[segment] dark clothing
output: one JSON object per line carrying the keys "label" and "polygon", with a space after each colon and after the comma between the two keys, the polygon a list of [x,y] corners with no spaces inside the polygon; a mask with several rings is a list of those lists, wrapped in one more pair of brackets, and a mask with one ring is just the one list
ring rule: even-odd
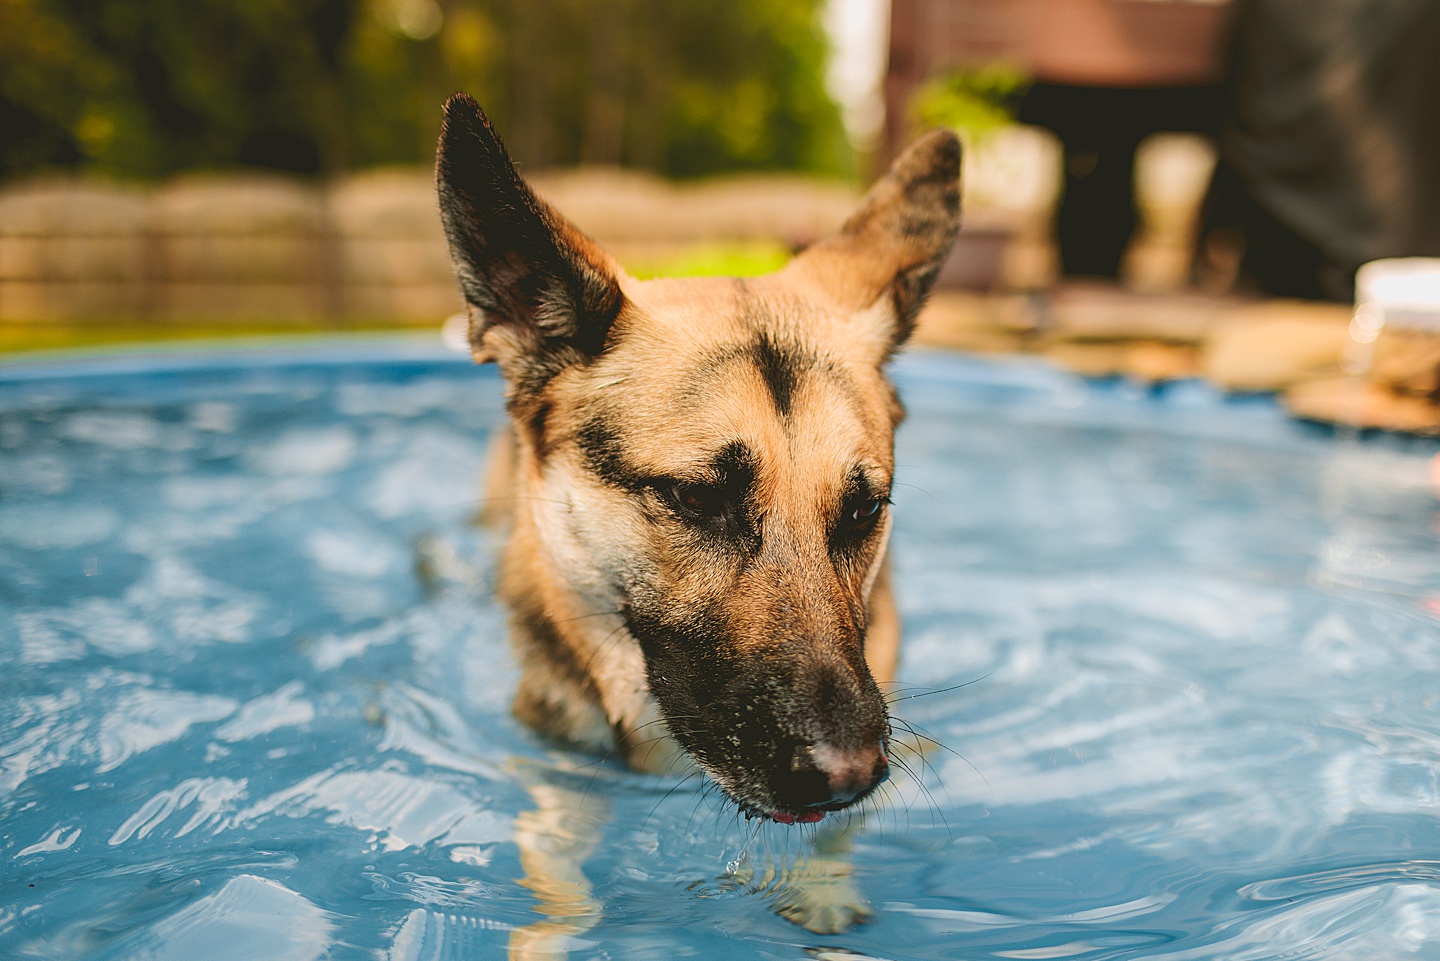
{"label": "dark clothing", "polygon": [[1227,92],[1227,112],[1220,143],[1221,163],[1213,185],[1206,219],[1208,228],[1237,228],[1246,237],[1242,271],[1265,292],[1286,296],[1352,298],[1354,270],[1366,261],[1391,256],[1440,256],[1440,0],[1238,0]]}
{"label": "dark clothing", "polygon": [[1051,128],[1065,144],[1064,194],[1056,221],[1064,273],[1115,276],[1136,220],[1132,192],[1134,149],[1145,136],[1158,131],[1194,131],[1218,135],[1220,158],[1206,204],[1203,232],[1242,238],[1241,283],[1259,292],[1282,296],[1351,300],[1355,269],[1371,259],[1400,256],[1440,256],[1440,0],[1237,0],[1226,82],[1223,88],[1121,89],[1037,83],[1021,103],[1020,120]]}

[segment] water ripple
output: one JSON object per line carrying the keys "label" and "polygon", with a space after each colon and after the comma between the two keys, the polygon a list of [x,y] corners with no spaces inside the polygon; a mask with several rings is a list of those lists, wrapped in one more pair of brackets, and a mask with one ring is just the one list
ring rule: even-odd
{"label": "water ripple", "polygon": [[103,955],[106,960],[123,958],[129,961],[230,961],[312,961],[325,955],[332,947],[335,922],[329,914],[299,894],[277,882],[252,875],[240,875],[228,881],[220,891],[204,897],[127,938]]}
{"label": "water ripple", "polygon": [[0,738],[13,731],[14,737],[0,743],[0,797],[12,792],[29,779],[56,768],[93,763],[96,774],[113,771],[135,755],[181,739],[195,725],[224,719],[235,711],[237,702],[227,697],[156,688],[150,676],[99,669],[75,687],[56,693],[19,697],[6,706],[7,715]]}
{"label": "water ripple", "polygon": [[181,837],[206,824],[218,821],[222,813],[245,795],[246,780],[234,780],[227,778],[191,778],[183,781],[175,787],[161,792],[150,799],[118,828],[107,843],[112,846],[123,844],[133,838],[144,839],[174,813],[194,806],[194,811],[184,825],[174,832],[173,837]]}
{"label": "water ripple", "polygon": [[1217,957],[1232,961],[1274,961],[1278,959],[1325,961],[1373,961],[1417,954],[1427,947],[1432,948],[1440,937],[1440,889],[1428,883],[1371,884],[1345,889],[1326,888],[1323,895],[1268,902],[1273,907],[1216,924],[1213,939],[1200,938],[1201,944],[1172,952],[1151,956],[1158,961],[1203,961]]}
{"label": "water ripple", "polygon": [[1440,861],[1428,860],[1385,862],[1319,871],[1250,883],[1239,889],[1239,894],[1247,899],[1260,902],[1296,900],[1334,891],[1342,891],[1389,882],[1405,883],[1418,882],[1435,885],[1440,897]]}
{"label": "water ripple", "polygon": [[[906,755],[924,778],[895,778],[853,846],[849,878],[882,912],[824,948],[770,911],[778,887],[799,880],[806,832],[749,824],[705,781],[641,777],[536,739],[507,716],[516,678],[483,534],[470,525],[487,426],[504,408],[498,377],[461,365],[355,364],[51,379],[43,389],[0,387],[0,859],[0,957],[444,961],[501,957],[511,941],[580,958],[834,957],[1202,961],[1440,959],[1440,766],[1439,619],[1434,497],[1422,475],[1437,445],[1376,437],[1343,448],[1355,470],[1326,471],[1342,445],[1288,423],[1275,408],[1209,396],[1199,407],[1088,384],[1083,405],[1057,405],[1050,373],[965,381],[902,358],[896,370],[913,403],[898,453],[895,565],[908,636],[902,661],[903,716],[959,754]],[[544,852],[558,854],[559,873],[530,870]]]}
{"label": "water ripple", "polygon": [[265,798],[236,816],[237,824],[246,824],[273,812],[302,817],[312,812],[327,812],[329,821],[372,833],[378,845],[388,851],[420,846],[437,841],[449,844],[473,845],[510,839],[512,828],[511,821],[452,785],[407,774],[395,770],[384,769],[369,771],[325,771]]}
{"label": "water ripple", "polygon": [[474,959],[499,956],[508,942],[511,925],[482,918],[416,909],[409,914],[396,932],[385,961],[470,961]]}
{"label": "water ripple", "polygon": [[1080,925],[1105,924],[1142,917],[1159,911],[1175,900],[1173,895],[1148,896],[1112,905],[1104,905],[1077,912],[1032,916],[975,909],[958,909],[924,908],[901,902],[891,902],[886,905],[886,910],[923,919],[931,924],[936,931],[951,932],[969,930],[1030,927],[1041,925]]}

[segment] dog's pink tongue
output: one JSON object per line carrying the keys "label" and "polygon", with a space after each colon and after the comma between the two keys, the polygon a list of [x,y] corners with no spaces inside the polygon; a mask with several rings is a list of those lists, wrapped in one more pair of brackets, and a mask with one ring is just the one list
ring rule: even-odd
{"label": "dog's pink tongue", "polygon": [[798,816],[782,812],[774,812],[769,816],[776,822],[788,825],[796,823],[815,823],[823,819],[826,814],[822,811],[806,812]]}

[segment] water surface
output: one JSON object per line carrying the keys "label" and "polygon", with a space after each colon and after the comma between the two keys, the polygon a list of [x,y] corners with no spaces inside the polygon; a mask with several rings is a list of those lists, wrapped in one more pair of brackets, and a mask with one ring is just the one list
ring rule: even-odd
{"label": "water surface", "polygon": [[561,932],[572,958],[1081,958],[1085,959],[1440,958],[1440,568],[1429,442],[1382,437],[1353,440],[1289,421],[1267,400],[1228,400],[1192,383],[1157,391],[1080,380],[1036,366],[914,355],[895,367],[911,416],[900,436],[895,559],[907,634],[899,696],[895,712],[948,748],[913,759],[854,845],[854,876],[877,912],[874,922],[839,936],[814,936],[774,916],[763,884],[736,880],[769,857],[791,864],[808,830],[746,823],[701,784],[644,776],[547,746],[507,717],[515,675],[491,593],[491,543],[472,523],[487,435],[500,415],[495,374],[410,344],[272,354],[181,355],[0,368],[0,957],[106,959],[464,959],[502,956],[514,932],[541,921],[515,838],[538,825],[537,796],[566,799],[550,837],[593,845],[584,870],[600,919]]}

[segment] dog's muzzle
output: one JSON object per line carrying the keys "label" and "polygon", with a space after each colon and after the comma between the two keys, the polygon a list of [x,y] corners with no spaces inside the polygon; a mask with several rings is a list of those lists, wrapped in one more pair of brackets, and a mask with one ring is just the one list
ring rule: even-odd
{"label": "dog's muzzle", "polygon": [[811,823],[821,820],[827,811],[838,810],[866,796],[889,777],[889,761],[882,742],[861,748],[842,750],[820,742],[812,745],[794,745],[787,770],[782,770],[773,786],[780,810],[769,812],[769,817],[781,823]]}

